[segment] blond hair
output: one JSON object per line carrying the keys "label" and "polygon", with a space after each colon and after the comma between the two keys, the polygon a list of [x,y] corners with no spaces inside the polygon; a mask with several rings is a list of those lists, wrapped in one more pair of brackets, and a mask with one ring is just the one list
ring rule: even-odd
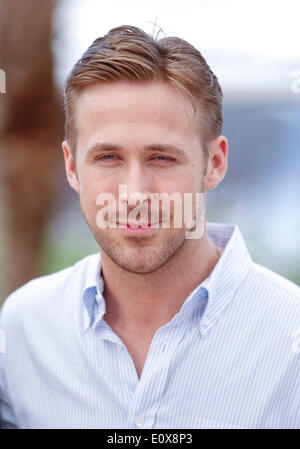
{"label": "blond hair", "polygon": [[158,39],[147,34],[142,30],[133,26],[124,25],[112,29],[104,36],[96,39],[84,53],[72,69],[65,82],[64,100],[65,114],[65,138],[74,150],[76,145],[75,109],[78,96],[84,88],[96,84],[125,80],[135,82],[143,82],[160,81],[168,83],[189,97],[195,111],[201,106],[203,143],[206,157],[207,155],[209,142],[221,134],[222,126],[222,90],[216,77],[199,51],[187,42],[177,37],[166,37]]}

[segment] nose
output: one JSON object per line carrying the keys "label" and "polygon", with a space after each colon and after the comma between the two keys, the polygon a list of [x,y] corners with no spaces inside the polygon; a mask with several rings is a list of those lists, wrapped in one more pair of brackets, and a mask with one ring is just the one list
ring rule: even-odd
{"label": "nose", "polygon": [[[153,192],[152,187],[151,175],[146,170],[143,166],[141,162],[135,161],[128,168],[125,175],[122,179],[122,184],[126,185],[127,191],[127,199],[128,201],[132,195],[136,199],[139,195],[137,194],[143,194],[144,199],[150,199],[150,193]],[[125,191],[124,194],[120,195],[120,201],[126,200],[125,195]]]}
{"label": "nose", "polygon": [[[151,205],[151,193],[155,192],[154,187],[154,180],[149,170],[147,172],[147,167],[143,166],[142,162],[135,160],[127,167],[126,172],[124,172],[119,186],[119,203],[122,210],[126,206],[128,215],[133,209],[138,208],[143,219],[147,220],[151,212],[151,208],[155,205]],[[120,188],[120,184],[122,184],[122,189]]]}

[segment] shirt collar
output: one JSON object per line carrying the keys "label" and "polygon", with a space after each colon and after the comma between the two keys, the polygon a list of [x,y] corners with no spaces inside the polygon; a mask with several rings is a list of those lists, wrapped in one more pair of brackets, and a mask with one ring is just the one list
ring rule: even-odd
{"label": "shirt collar", "polygon": [[206,335],[219,319],[229,304],[246,275],[251,265],[252,261],[239,228],[237,224],[219,223],[210,222],[206,224],[207,235],[216,245],[222,247],[223,251],[216,265],[210,274],[197,288],[205,288],[208,294],[206,306],[199,322],[199,329],[202,336]]}
{"label": "shirt collar", "polygon": [[87,265],[84,275],[85,281],[82,292],[82,297],[84,305],[83,318],[83,322],[84,332],[99,318],[103,316],[106,310],[105,300],[103,296],[104,286],[104,282],[102,272],[101,256],[100,252],[95,255]]}
{"label": "shirt collar", "polygon": [[[185,301],[183,309],[185,309],[189,303],[199,302],[203,305],[201,315],[199,322],[199,329],[201,336],[206,335],[209,330],[214,326],[234,296],[237,289],[246,275],[251,263],[251,258],[249,254],[239,228],[237,224],[220,223],[210,222],[206,224],[206,231],[209,238],[218,246],[222,247],[223,251],[217,263],[209,276],[194,289]],[[102,273],[100,252],[86,266],[85,283],[82,292],[82,296],[84,304],[84,314],[83,321],[84,331],[101,320],[106,310],[105,300],[103,296],[104,284]]]}

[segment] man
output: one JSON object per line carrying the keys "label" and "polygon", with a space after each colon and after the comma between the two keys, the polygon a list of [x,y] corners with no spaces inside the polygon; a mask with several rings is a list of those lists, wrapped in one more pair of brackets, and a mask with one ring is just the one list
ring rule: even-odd
{"label": "man", "polygon": [[[99,246],[99,253],[85,258],[73,266],[54,274],[33,280],[8,297],[1,312],[1,410],[3,427],[44,428],[295,428],[300,427],[300,360],[297,342],[300,326],[300,287],[252,261],[238,227],[231,224],[205,223],[203,195],[221,182],[227,172],[227,140],[222,134],[222,92],[217,79],[199,52],[186,42],[174,37],[157,41],[136,27],[123,26],[111,30],[107,35],[96,40],[75,65],[67,80],[65,89],[66,139],[62,144],[68,181],[79,195],[82,212]],[[192,194],[192,203],[174,201],[169,209],[156,201],[154,193],[185,198],[185,194]],[[181,212],[187,219],[178,227],[175,222]],[[136,193],[140,199],[135,204],[130,201]],[[117,201],[103,201],[102,194]],[[153,219],[152,202],[158,213]]]}

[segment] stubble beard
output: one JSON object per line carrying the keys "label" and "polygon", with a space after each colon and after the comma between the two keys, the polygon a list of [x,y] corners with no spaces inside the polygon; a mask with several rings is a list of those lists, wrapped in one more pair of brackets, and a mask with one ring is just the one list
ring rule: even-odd
{"label": "stubble beard", "polygon": [[132,273],[141,274],[151,273],[157,270],[168,262],[183,246],[186,240],[184,228],[166,229],[162,228],[155,230],[151,236],[137,235],[122,235],[124,231],[116,228],[98,229],[95,217],[91,219],[89,214],[85,210],[80,202],[81,209],[83,216],[100,248],[116,265],[123,269]]}
{"label": "stubble beard", "polygon": [[[99,230],[95,231],[94,235],[100,247],[113,262],[121,268],[132,273],[141,274],[153,273],[171,260],[183,246],[186,240],[184,229],[179,229],[159,230],[155,231],[155,235],[146,237],[138,236],[117,236],[117,233],[121,233],[122,231],[112,229],[109,231],[115,233],[116,237],[109,237],[109,234],[103,230]],[[159,233],[163,233],[166,237],[159,236]],[[153,244],[149,243],[152,238]],[[159,242],[155,244],[155,240]]]}
{"label": "stubble beard", "polygon": [[[150,236],[139,235],[129,236],[120,235],[124,232],[116,228],[101,229],[96,226],[96,217],[86,213],[80,197],[80,205],[83,216],[102,251],[119,267],[129,272],[139,274],[149,274],[155,272],[170,261],[179,251],[183,251],[186,245],[192,244],[186,237],[186,228],[175,228],[171,227],[168,229],[163,228],[156,230],[154,234]],[[200,193],[204,187],[202,178],[201,180]],[[152,238],[153,244],[150,243]]]}

